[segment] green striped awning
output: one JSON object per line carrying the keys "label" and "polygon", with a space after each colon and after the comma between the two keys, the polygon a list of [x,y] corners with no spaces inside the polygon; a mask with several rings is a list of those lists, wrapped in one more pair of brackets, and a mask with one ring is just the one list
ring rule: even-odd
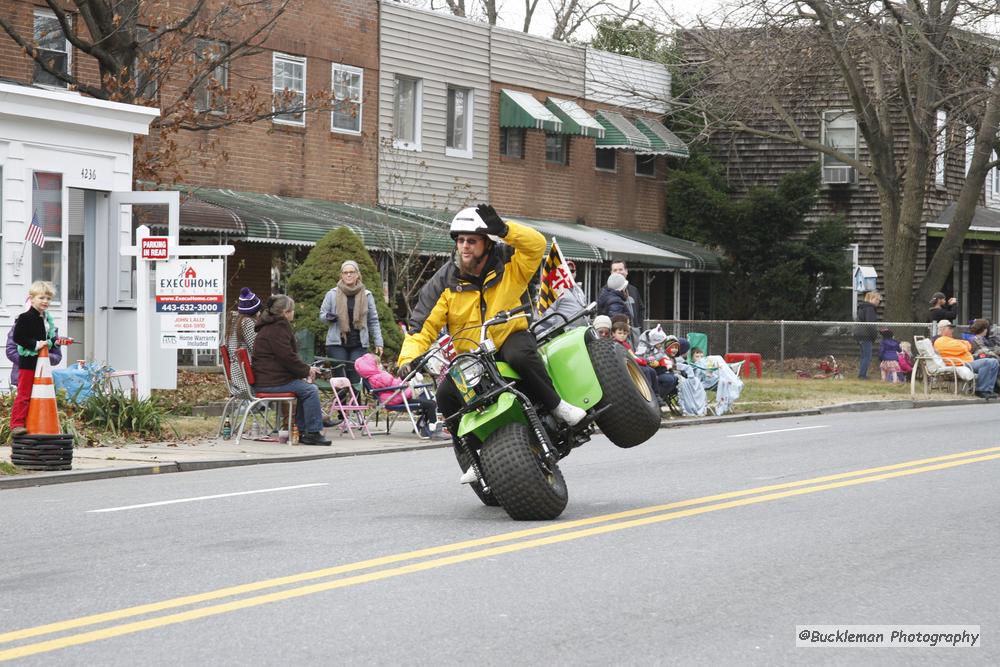
{"label": "green striped awning", "polygon": [[544,130],[550,132],[559,133],[563,131],[563,124],[561,120],[530,94],[525,92],[502,89],[500,96],[499,120],[501,128],[523,128]]}
{"label": "green striped awning", "polygon": [[348,227],[361,238],[367,249],[409,253],[415,246],[422,255],[446,255],[452,252],[454,244],[450,237],[447,225],[420,219],[375,207],[337,202],[220,189],[198,188],[188,190],[188,197],[212,206],[181,208],[181,229],[195,230],[206,227],[201,218],[201,208],[213,212],[214,217],[219,217],[219,210],[225,211],[232,221],[232,228],[228,232],[231,239],[247,242],[305,246],[314,244],[329,231],[340,226]]}
{"label": "green striped awning", "polygon": [[644,117],[636,117],[633,124],[651,141],[653,150],[649,153],[685,158],[689,157],[688,147],[672,132],[658,120]]}
{"label": "green striped awning", "polygon": [[634,150],[647,153],[652,149],[652,144],[648,137],[620,113],[598,109],[596,116],[597,121],[605,128],[605,136],[596,141],[596,147],[601,148]]}
{"label": "green striped awning", "polygon": [[575,134],[597,138],[603,138],[605,134],[605,128],[574,101],[550,97],[546,101],[546,107],[562,120],[564,128],[563,132],[567,134]]}

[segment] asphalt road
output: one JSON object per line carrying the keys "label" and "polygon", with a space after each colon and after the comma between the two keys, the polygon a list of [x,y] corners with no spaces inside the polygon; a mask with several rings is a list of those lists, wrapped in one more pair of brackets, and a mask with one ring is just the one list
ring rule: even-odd
{"label": "asphalt road", "polygon": [[[818,416],[668,429],[638,449],[619,450],[600,437],[562,462],[571,502],[559,521],[540,523],[513,523],[500,508],[486,508],[457,480],[460,470],[447,449],[68,484],[1,491],[0,657],[47,665],[474,664],[999,664],[995,625],[999,617],[1000,544],[995,513],[1000,500],[1000,404]],[[796,648],[796,626],[823,625],[979,625],[983,637],[976,648]]]}

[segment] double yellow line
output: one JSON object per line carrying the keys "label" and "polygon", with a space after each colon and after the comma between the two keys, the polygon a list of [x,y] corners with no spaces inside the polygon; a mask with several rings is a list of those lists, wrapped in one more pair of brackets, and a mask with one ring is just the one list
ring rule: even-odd
{"label": "double yellow line", "polygon": [[[0,634],[0,645],[62,633],[57,637],[0,650],[0,660],[14,659],[281,601],[360,584],[647,525],[802,495],[1000,459],[999,446],[826,476],[730,492],[577,520],[550,524],[512,532],[391,555],[283,577],[264,580],[9,632]],[[238,596],[245,597],[144,619],[114,624],[125,620]],[[75,633],[69,631],[108,623],[102,628]],[[371,569],[375,570],[343,577],[337,576]],[[416,562],[390,567],[408,561]]]}

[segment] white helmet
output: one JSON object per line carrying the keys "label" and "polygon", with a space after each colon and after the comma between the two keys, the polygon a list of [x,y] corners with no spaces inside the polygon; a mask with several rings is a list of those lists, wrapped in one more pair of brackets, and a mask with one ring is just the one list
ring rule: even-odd
{"label": "white helmet", "polygon": [[486,233],[487,226],[475,208],[471,207],[460,210],[453,219],[450,226],[450,235],[454,241],[459,234],[466,234],[473,233],[486,236],[496,243],[500,240],[497,236]]}

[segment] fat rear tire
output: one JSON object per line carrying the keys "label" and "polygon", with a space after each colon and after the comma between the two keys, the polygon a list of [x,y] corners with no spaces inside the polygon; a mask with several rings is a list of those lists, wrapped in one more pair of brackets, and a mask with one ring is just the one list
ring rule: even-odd
{"label": "fat rear tire", "polygon": [[527,426],[521,423],[511,423],[500,428],[487,438],[480,453],[485,475],[499,504],[515,520],[549,520],[557,518],[565,508],[568,501],[568,491],[563,476],[557,465],[552,464],[551,473],[543,467],[541,446],[534,442],[531,432]]}
{"label": "fat rear tire", "polygon": [[[484,491],[481,483],[475,482],[469,485],[484,505],[494,507],[499,506],[499,503],[493,493],[492,488],[488,491]],[[467,470],[471,464],[471,458],[461,446],[456,443],[453,443],[454,452],[463,473]],[[486,477],[487,485],[489,485],[488,479],[490,478]],[[481,474],[484,471],[480,470]]]}
{"label": "fat rear tire", "polygon": [[588,341],[588,351],[603,392],[602,400],[598,403],[597,408],[612,406],[596,419],[596,423],[613,444],[621,448],[629,448],[641,444],[655,435],[661,424],[661,415],[656,397],[636,363],[625,354],[625,349],[615,342],[602,339],[596,339]]}

